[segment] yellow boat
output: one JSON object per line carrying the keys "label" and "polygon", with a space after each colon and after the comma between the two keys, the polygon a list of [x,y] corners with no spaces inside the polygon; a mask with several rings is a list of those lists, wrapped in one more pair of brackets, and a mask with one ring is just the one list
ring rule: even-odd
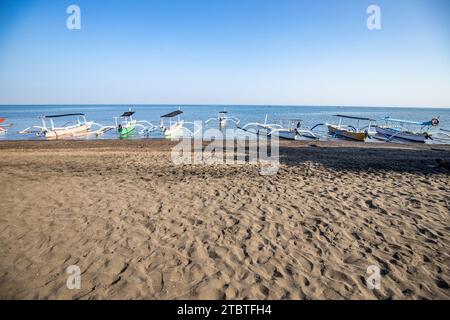
{"label": "yellow boat", "polygon": [[346,129],[341,126],[341,127],[329,124],[326,126],[328,127],[328,131],[331,136],[337,137],[341,137],[354,140],[361,141],[365,141],[366,136],[367,138],[367,133],[365,132],[353,131],[350,129]]}
{"label": "yellow boat", "polygon": [[[364,142],[367,137],[371,127],[371,122],[376,121],[371,119],[352,116],[340,115],[334,115],[340,118],[339,125],[331,124],[326,124],[329,134],[334,137],[343,138]],[[342,119],[350,119],[357,120],[357,126],[355,127],[351,125],[342,125]],[[359,121],[367,121],[369,122],[368,126],[362,127],[364,128],[359,128]]]}

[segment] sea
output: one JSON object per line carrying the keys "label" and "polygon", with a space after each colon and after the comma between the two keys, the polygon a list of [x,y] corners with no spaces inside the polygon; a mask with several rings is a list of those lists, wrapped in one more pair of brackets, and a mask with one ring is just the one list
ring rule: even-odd
{"label": "sea", "polygon": [[[338,123],[339,119],[335,115],[344,115],[376,119],[380,124],[385,122],[381,120],[387,116],[400,119],[414,121],[429,121],[434,118],[439,118],[440,126],[429,131],[436,134],[442,129],[450,130],[450,108],[406,108],[384,107],[347,107],[325,106],[300,106],[240,105],[0,105],[0,118],[6,118],[5,122],[0,125],[13,124],[6,133],[0,135],[0,140],[36,140],[44,139],[33,134],[20,134],[19,132],[34,125],[41,125],[40,116],[76,113],[84,113],[88,121],[93,121],[105,126],[115,124],[114,118],[130,110],[135,112],[135,120],[146,120],[159,127],[162,115],[178,110],[184,111],[181,117],[185,122],[201,121],[205,122],[209,119],[216,118],[219,112],[226,110],[229,116],[240,119],[239,127],[255,122],[264,123],[266,118],[269,123],[276,123],[283,119],[302,119],[302,128],[309,129],[320,123]],[[82,139],[120,139],[116,130],[112,130],[100,136],[92,135]],[[132,139],[142,139],[163,138],[162,133],[158,130],[144,136],[138,134],[128,137]],[[73,119],[67,118],[55,119],[55,126],[63,126]],[[326,134],[326,128],[318,126],[315,131],[325,139],[331,139]],[[211,120],[208,124],[202,125],[205,131],[209,128],[218,128],[218,123]],[[344,124],[357,125],[356,120],[347,119]],[[233,124],[228,126],[234,128]]]}

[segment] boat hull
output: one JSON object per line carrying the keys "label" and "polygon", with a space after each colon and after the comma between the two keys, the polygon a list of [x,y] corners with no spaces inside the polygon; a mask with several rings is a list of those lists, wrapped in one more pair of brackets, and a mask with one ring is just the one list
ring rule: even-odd
{"label": "boat hull", "polygon": [[164,130],[163,131],[166,138],[173,139],[182,138],[184,135],[183,125],[182,123],[178,123],[174,125],[173,125],[170,127],[164,128]]}
{"label": "boat hull", "polygon": [[349,139],[357,141],[360,141],[364,142],[366,138],[366,133],[364,132],[358,132],[346,130],[335,126],[329,125],[327,125],[329,134],[333,136]]}
{"label": "boat hull", "polygon": [[423,133],[417,133],[407,132],[392,128],[377,127],[376,130],[378,134],[389,139],[397,138],[409,141],[421,143],[425,143],[426,137],[427,136]]}
{"label": "boat hull", "polygon": [[[288,140],[300,140],[304,139],[309,140],[315,140],[318,138],[311,133],[306,131],[289,130],[285,129],[286,130],[280,130],[274,132],[270,135],[277,136],[281,139]],[[263,126],[259,126],[258,129],[258,133],[265,135],[263,134],[269,135],[272,131],[272,130]]]}
{"label": "boat hull", "polygon": [[287,131],[282,131],[276,132],[272,135],[274,135],[278,136],[280,139],[291,140],[296,140],[296,133],[291,131],[285,130]]}
{"label": "boat hull", "polygon": [[52,130],[46,131],[44,134],[46,139],[56,139],[70,137],[77,136],[89,133],[90,129],[91,129],[92,123],[87,123],[77,126],[73,127],[61,128],[56,128]]}
{"label": "boat hull", "polygon": [[135,127],[134,125],[130,125],[128,126],[124,126],[122,127],[118,130],[121,137],[127,136],[131,134],[135,131]]}

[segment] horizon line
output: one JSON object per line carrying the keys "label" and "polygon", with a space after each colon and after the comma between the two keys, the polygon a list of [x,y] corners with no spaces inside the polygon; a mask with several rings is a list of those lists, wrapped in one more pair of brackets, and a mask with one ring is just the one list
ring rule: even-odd
{"label": "horizon line", "polygon": [[0,107],[11,106],[134,106],[203,106],[216,106],[221,107],[225,106],[234,107],[242,106],[255,107],[304,107],[317,108],[324,107],[347,108],[388,108],[411,109],[450,109],[450,106],[379,106],[357,105],[313,105],[291,104],[221,104],[216,103],[212,104],[207,104],[203,103],[199,104],[191,103],[186,104],[180,103],[80,103],[82,104],[76,103],[41,103],[33,104],[27,103],[15,104],[0,104]]}

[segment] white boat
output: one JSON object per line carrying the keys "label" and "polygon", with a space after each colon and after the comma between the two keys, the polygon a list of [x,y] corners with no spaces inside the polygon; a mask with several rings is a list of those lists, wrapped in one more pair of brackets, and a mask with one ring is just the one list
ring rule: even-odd
{"label": "white boat", "polygon": [[[41,116],[42,126],[33,126],[23,130],[18,133],[25,134],[32,133],[50,139],[57,139],[82,136],[90,134],[95,134],[99,135],[115,127],[106,127],[96,123],[93,121],[87,121],[85,115],[81,113],[74,113],[72,114],[53,115],[45,116]],[[54,125],[54,121],[63,118],[75,118],[75,121],[70,121],[58,127]],[[92,131],[91,128],[95,125],[101,127],[96,131]]]}
{"label": "white boat", "polygon": [[275,123],[268,123],[268,115],[266,115],[264,123],[256,122],[252,122],[248,123],[242,127],[237,127],[241,130],[252,133],[258,135],[268,135],[275,129],[282,129],[284,128],[280,125]]}
{"label": "white boat", "polygon": [[[182,121],[180,116],[184,113],[180,109],[161,116],[161,120],[160,129],[166,138],[174,139],[178,139],[186,137],[193,137],[198,134],[201,130],[200,126],[193,122],[187,122],[183,120]],[[189,130],[185,125],[192,125],[194,130]],[[168,121],[168,124],[165,122]]]}
{"label": "white boat", "polygon": [[426,133],[418,133],[406,131],[405,130],[401,128],[389,127],[377,127],[376,129],[377,133],[383,137],[387,138],[387,140],[392,140],[396,138],[398,139],[402,139],[414,142],[424,143],[427,138],[428,137]]}
{"label": "white boat", "polygon": [[276,136],[282,139],[291,140],[315,139],[319,139],[319,136],[314,133],[310,130],[301,129],[301,120],[297,119],[282,120],[278,121],[281,123],[268,123],[268,117],[266,114],[265,123],[260,123],[256,122],[247,124],[239,129],[257,134],[261,134],[269,136]]}
{"label": "white boat", "polygon": [[226,110],[220,111],[217,116],[217,118],[211,118],[205,121],[205,124],[207,124],[216,120],[221,128],[225,128],[227,126],[228,122],[232,122],[236,125],[237,125],[241,122],[240,121],[238,118],[230,116],[228,116],[228,112]]}
{"label": "white boat", "polygon": [[319,139],[319,136],[310,130],[304,129],[301,128],[302,120],[298,119],[289,119],[285,120],[281,120],[281,128],[273,128],[269,135],[278,135],[281,139],[292,140],[314,140]]}
{"label": "white boat", "polygon": [[[395,119],[389,117],[385,117],[383,120],[387,123],[384,125],[377,125],[376,130],[377,134],[383,138],[389,141],[396,139],[400,139],[409,141],[414,142],[424,143],[427,139],[431,138],[431,134],[428,131],[430,128],[439,126],[440,122],[439,118],[435,118],[430,121],[423,122],[411,121],[407,120]],[[413,126],[417,126],[421,128],[419,130],[415,131],[409,128]]]}

